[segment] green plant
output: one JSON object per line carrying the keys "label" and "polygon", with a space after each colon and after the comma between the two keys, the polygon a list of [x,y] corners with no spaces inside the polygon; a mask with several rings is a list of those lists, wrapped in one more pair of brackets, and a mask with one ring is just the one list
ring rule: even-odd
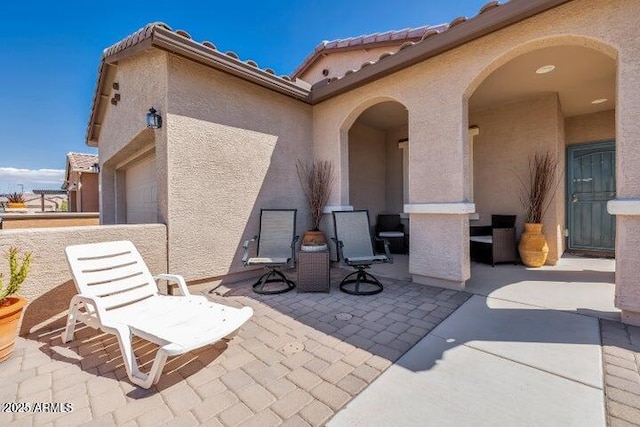
{"label": "green plant", "polygon": [[312,218],[312,230],[318,231],[324,208],[328,200],[331,190],[331,185],[333,181],[333,164],[329,161],[314,160],[310,165],[299,160],[296,166],[299,179],[306,197]]}
{"label": "green plant", "polygon": [[9,296],[18,292],[22,284],[26,278],[30,267],[31,256],[31,252],[24,253],[21,260],[19,260],[19,250],[15,247],[10,247],[6,256],[9,261],[10,271],[10,277],[9,282],[4,288],[3,283],[2,274],[0,274],[0,305]]}
{"label": "green plant", "polygon": [[13,192],[15,193],[8,194],[7,197],[7,201],[10,203],[25,203],[25,201],[22,193]]}
{"label": "green plant", "polygon": [[525,180],[520,176],[516,174],[522,186],[522,192],[520,198],[521,203],[525,211],[525,219],[527,223],[541,223],[542,218],[549,207],[559,184],[558,161],[549,151],[544,153],[537,153],[529,159],[528,175]]}

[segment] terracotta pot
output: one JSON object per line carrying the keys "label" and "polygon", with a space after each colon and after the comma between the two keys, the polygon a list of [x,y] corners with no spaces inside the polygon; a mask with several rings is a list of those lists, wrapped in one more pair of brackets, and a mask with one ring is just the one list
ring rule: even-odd
{"label": "terracotta pot", "polygon": [[18,326],[22,313],[23,309],[27,301],[23,297],[12,296],[5,299],[0,305],[0,362],[6,360],[11,354],[13,350],[18,331]]}
{"label": "terracotta pot", "polygon": [[301,243],[301,245],[308,246],[317,246],[326,245],[327,243],[326,237],[322,231],[309,230],[304,233]]}
{"label": "terracotta pot", "polygon": [[522,235],[518,248],[521,259],[524,264],[529,267],[540,267],[545,264],[549,250],[549,248],[545,237],[542,233],[543,224],[535,223],[526,223],[524,232]]}
{"label": "terracotta pot", "polygon": [[8,202],[7,205],[8,208],[25,208],[26,206],[26,204],[24,203],[20,203]]}

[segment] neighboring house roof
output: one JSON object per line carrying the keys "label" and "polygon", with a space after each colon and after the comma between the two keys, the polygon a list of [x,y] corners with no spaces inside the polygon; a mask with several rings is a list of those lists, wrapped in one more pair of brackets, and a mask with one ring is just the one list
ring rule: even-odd
{"label": "neighboring house roof", "polygon": [[[189,34],[181,30],[173,30],[166,24],[156,22],[148,25],[105,50],[101,59],[86,137],[88,146],[97,146],[99,131],[108,103],[111,81],[115,74],[114,68],[119,60],[151,47],[159,48],[222,71],[313,105],[340,94],[440,54],[476,39],[568,2],[572,0],[512,0],[503,4],[495,0],[484,5],[474,18],[460,17],[438,27],[428,27],[418,42],[411,40],[407,29],[406,40],[395,53],[389,52],[384,54],[376,61],[365,62],[358,70],[349,70],[344,76],[321,80],[312,86],[298,79],[294,82],[287,76],[276,76],[271,68],[262,69],[252,60],[243,61],[233,52],[222,53],[211,43],[206,41],[199,43],[192,40]],[[346,44],[369,43],[367,36],[345,39]],[[336,49],[342,41],[335,41]],[[402,32],[395,32],[399,38]]]}
{"label": "neighboring house roof", "polygon": [[317,45],[313,52],[309,54],[291,75],[291,78],[298,78],[321,57],[327,54],[339,51],[344,51],[377,47],[381,47],[389,45],[397,45],[407,41],[418,42],[428,33],[437,32],[439,33],[447,29],[447,24],[440,24],[442,25],[432,26],[426,25],[421,27],[390,31],[330,41],[323,41]]}
{"label": "neighboring house roof", "polygon": [[98,162],[98,156],[93,154],[77,153],[71,152],[67,154],[68,169],[72,171],[89,172],[97,172],[94,167]]}
{"label": "neighboring house roof", "polygon": [[38,195],[65,195],[68,193],[67,192],[63,190],[51,189],[35,189],[31,191],[33,192],[31,193]]}
{"label": "neighboring house roof", "polygon": [[84,153],[79,153],[69,152],[67,155],[66,169],[65,174],[65,180],[62,185],[62,189],[67,189],[69,185],[70,174],[73,172],[92,173],[98,173],[98,169],[96,167],[99,163],[99,159],[97,155]]}

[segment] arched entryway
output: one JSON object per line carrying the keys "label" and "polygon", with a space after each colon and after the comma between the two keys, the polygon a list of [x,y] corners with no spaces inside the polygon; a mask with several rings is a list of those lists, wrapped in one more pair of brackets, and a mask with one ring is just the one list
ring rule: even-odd
{"label": "arched entryway", "polygon": [[375,226],[387,221],[393,221],[393,216],[397,216],[404,229],[405,237],[389,238],[392,252],[395,260],[394,264],[374,267],[379,272],[390,277],[406,279],[408,275],[409,223],[404,211],[408,190],[408,111],[404,105],[396,101],[384,100],[368,107],[362,111],[348,129],[346,149],[348,160],[348,185],[349,205],[357,210],[362,209],[368,210],[374,234],[378,231]]}
{"label": "arched entryway", "polygon": [[[516,215],[513,247],[500,250],[514,250],[526,223],[525,210],[522,204],[523,181],[527,181],[529,162],[534,155],[548,153],[558,162],[557,186],[553,189],[549,205],[543,217],[544,231],[550,249],[547,263],[562,270],[573,262],[567,253],[613,257],[615,246],[615,218],[607,212],[607,202],[616,197],[615,160],[616,118],[616,55],[611,49],[592,40],[556,38],[519,47],[487,68],[471,86],[468,101],[468,124],[470,129],[469,194],[476,207],[476,214],[470,216],[470,227],[491,226],[493,215]],[[474,286],[486,268],[472,260],[470,287]],[[600,266],[610,277],[611,281],[598,280],[613,293],[613,261]],[[586,262],[583,257],[575,268],[569,266],[565,272],[576,272],[575,282],[590,282],[579,278]],[[471,253],[477,262],[490,261],[481,250],[475,251],[472,235]],[[503,289],[512,282],[521,284],[528,279],[517,276],[518,270],[513,270],[513,281],[502,283]],[[611,300],[599,308],[613,308]],[[494,286],[500,286],[500,280],[493,280]],[[559,280],[559,287],[567,281]]]}

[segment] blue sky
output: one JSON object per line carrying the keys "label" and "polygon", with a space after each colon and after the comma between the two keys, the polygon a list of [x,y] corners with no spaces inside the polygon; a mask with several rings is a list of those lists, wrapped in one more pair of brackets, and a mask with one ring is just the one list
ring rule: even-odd
{"label": "blue sky", "polygon": [[473,17],[488,0],[428,0],[396,2],[378,0],[268,1],[172,1],[94,2],[7,0],[0,9],[0,80],[3,84],[0,94],[0,193],[38,188],[58,188],[62,184],[66,152],[97,152],[85,145],[85,132],[102,50],[150,22],[163,21],[174,29],[185,29],[197,41],[210,40],[222,51],[233,50],[243,59],[253,59],[262,67],[271,67],[279,74],[289,74],[313,49],[319,42],[377,32],[444,23],[462,15]]}

